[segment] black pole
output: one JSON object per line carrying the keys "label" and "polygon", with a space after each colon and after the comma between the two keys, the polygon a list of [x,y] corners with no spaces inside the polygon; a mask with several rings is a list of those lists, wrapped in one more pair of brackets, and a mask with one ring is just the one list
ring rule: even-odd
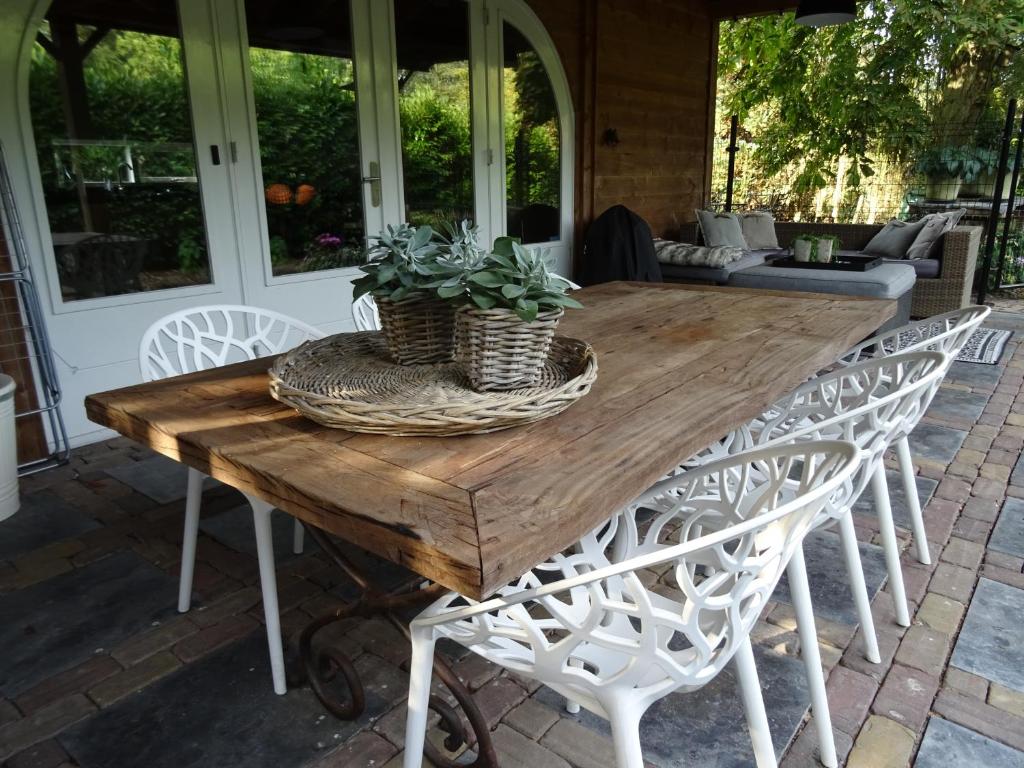
{"label": "black pole", "polygon": [[735,171],[735,160],[738,149],[737,143],[738,123],[738,115],[732,115],[730,125],[730,134],[729,145],[727,149],[728,157],[728,169],[725,208],[725,212],[731,212],[732,208],[734,179]]}
{"label": "black pole", "polygon": [[987,230],[981,279],[981,283],[978,290],[978,303],[983,304],[986,297],[999,217],[999,212],[1008,160],[1016,108],[1016,99],[1010,99],[1008,107],[997,171],[993,202],[991,206]]}
{"label": "black pole", "polygon": [[1001,286],[1011,222],[1013,217],[1015,204],[1015,193],[1019,179],[1020,168],[1024,151],[1024,116],[1022,116],[1018,135],[1017,144],[1007,203],[1007,212],[1004,219],[999,251],[998,268],[997,273],[999,282]]}

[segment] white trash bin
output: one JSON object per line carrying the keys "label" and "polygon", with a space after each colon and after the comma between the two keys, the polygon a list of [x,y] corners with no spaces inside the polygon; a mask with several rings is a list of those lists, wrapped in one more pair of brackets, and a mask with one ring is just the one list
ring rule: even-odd
{"label": "white trash bin", "polygon": [[9,376],[0,373],[0,520],[5,520],[17,512],[20,506],[14,399],[15,381]]}

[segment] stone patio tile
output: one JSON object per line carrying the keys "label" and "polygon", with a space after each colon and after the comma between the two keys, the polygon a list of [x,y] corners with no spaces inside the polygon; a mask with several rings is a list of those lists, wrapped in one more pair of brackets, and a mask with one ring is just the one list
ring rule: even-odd
{"label": "stone patio tile", "polygon": [[[888,469],[886,473],[887,482],[894,521],[896,525],[907,530],[912,529],[902,477],[898,470]],[[877,517],[874,497],[869,487],[860,497],[852,508],[853,513],[876,522]],[[919,475],[915,477],[921,508],[925,509],[932,497],[938,484],[937,480]]]}
{"label": "stone patio tile", "polygon": [[[857,617],[853,599],[849,589],[839,534],[831,531],[816,531],[808,535],[804,545],[805,559],[815,616],[830,621],[848,625],[857,625]],[[882,547],[859,541],[858,545],[870,599],[881,589],[887,575]],[[787,577],[784,573],[772,597],[773,601],[792,604]]]}
{"label": "stone patio tile", "polygon": [[912,456],[938,461],[944,464],[951,463],[967,435],[965,431],[937,425],[921,423],[914,429],[909,438]]}
{"label": "stone patio tile", "polygon": [[[168,504],[185,498],[187,479],[187,466],[159,454],[154,454],[140,461],[129,461],[105,470],[107,474],[159,504]],[[218,484],[213,479],[207,478],[204,484],[204,489],[210,489]]]}
{"label": "stone patio tile", "polygon": [[82,768],[188,768],[194,766],[246,766],[250,768],[290,768],[307,765],[325,756],[325,750],[339,746],[405,695],[407,681],[399,670],[376,659],[359,659],[354,663],[363,680],[367,696],[367,709],[357,721],[340,721],[330,716],[308,688],[293,689],[284,696],[275,695],[271,685],[264,632],[257,630],[239,642],[178,671],[64,732],[58,740]]}
{"label": "stone patio tile", "polygon": [[959,421],[974,422],[980,417],[988,401],[988,395],[966,392],[945,387],[940,387],[928,409],[927,416],[934,418],[949,421]]}
{"label": "stone patio tile", "polygon": [[991,365],[961,362],[952,363],[946,378],[947,381],[965,384],[974,387],[989,389],[994,389],[1005,370],[1005,365]]}
{"label": "stone patio tile", "polygon": [[[246,503],[214,515],[200,517],[200,530],[233,550],[248,554],[255,558],[257,551],[251,507]],[[275,561],[280,562],[294,558],[293,545],[294,518],[288,514],[277,511],[271,517]],[[315,551],[318,547],[310,535],[304,535],[304,553]]]}
{"label": "stone patio tile", "polygon": [[94,520],[71,505],[51,489],[45,489],[21,496],[21,505],[19,511],[0,524],[0,560],[9,560],[57,541],[82,534],[100,527]]}
{"label": "stone patio tile", "polygon": [[951,660],[952,665],[1018,691],[1024,692],[1024,646],[1020,641],[1021,618],[1024,614],[1024,590],[983,578],[979,581]]}
{"label": "stone patio tile", "polygon": [[97,650],[118,645],[158,620],[175,614],[177,584],[174,579],[132,552],[122,552],[16,592],[0,597],[0,690],[5,696],[12,697],[53,675],[87,661]]}
{"label": "stone patio tile", "polygon": [[989,542],[988,548],[1000,552],[1018,557],[1024,557],[1024,500],[1007,497]]}
{"label": "stone patio tile", "polygon": [[1009,480],[1010,484],[1018,486],[1024,486],[1024,454],[1021,454],[1014,465],[1014,467]]}
{"label": "stone patio tile", "polygon": [[976,766],[988,768],[1024,768],[1024,753],[994,741],[964,727],[933,716],[929,718],[926,732],[914,764],[915,768],[949,768],[953,766]]}
{"label": "stone patio tile", "polygon": [[[731,664],[709,684],[697,692],[672,694],[654,704],[641,721],[641,735],[645,759],[659,768],[674,768],[685,765],[698,765],[704,768],[735,768],[753,764],[752,748]],[[776,754],[781,755],[795,734],[810,703],[802,662],[755,645],[754,653]],[[610,728],[606,720],[584,710],[578,715],[566,716],[589,729],[610,737]],[[564,710],[564,699],[549,688],[542,687],[534,697],[556,710]],[[561,723],[549,731],[541,743],[547,744]]]}

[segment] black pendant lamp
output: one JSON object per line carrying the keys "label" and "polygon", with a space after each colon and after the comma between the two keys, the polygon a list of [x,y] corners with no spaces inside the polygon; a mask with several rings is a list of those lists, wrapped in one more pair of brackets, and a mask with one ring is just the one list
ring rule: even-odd
{"label": "black pendant lamp", "polygon": [[840,24],[852,21],[856,18],[856,0],[800,0],[795,17],[796,23],[815,28],[824,26]]}

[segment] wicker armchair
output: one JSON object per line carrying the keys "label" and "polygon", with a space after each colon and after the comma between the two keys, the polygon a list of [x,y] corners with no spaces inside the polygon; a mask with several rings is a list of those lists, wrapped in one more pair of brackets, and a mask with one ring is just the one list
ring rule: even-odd
{"label": "wicker armchair", "polygon": [[971,304],[971,295],[983,228],[975,226],[956,227],[944,236],[942,261],[940,277],[932,279],[919,279],[914,288],[911,315],[915,317],[927,317],[956,310]]}
{"label": "wicker armchair", "polygon": [[[971,295],[983,228],[975,226],[959,226],[944,235],[940,275],[935,278],[918,278],[913,289],[910,315],[914,317],[926,317],[956,310],[971,304]],[[820,234],[833,234],[839,237],[844,250],[862,250],[883,225],[776,222],[776,231],[780,247],[787,248],[791,246],[794,238],[801,233]],[[678,237],[682,242],[699,242],[697,223],[686,223],[681,225]]]}

